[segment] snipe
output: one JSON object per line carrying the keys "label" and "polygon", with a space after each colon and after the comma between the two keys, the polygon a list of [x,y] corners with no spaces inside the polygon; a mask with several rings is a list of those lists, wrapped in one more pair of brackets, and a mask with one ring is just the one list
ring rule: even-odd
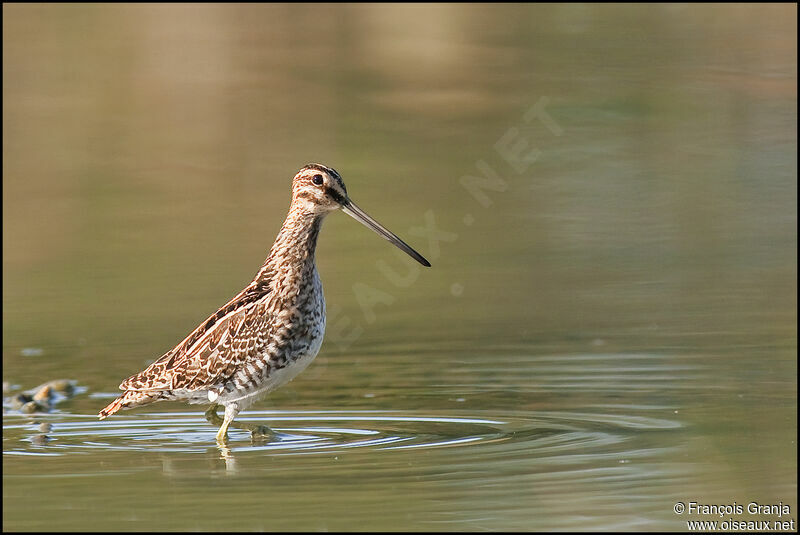
{"label": "snipe", "polygon": [[[227,431],[237,414],[268,392],[288,382],[311,363],[320,349],[325,328],[325,304],[321,282],[315,263],[315,248],[323,218],[336,209],[340,209],[397,246],[421,264],[430,268],[430,263],[402,240],[365,213],[350,200],[341,177],[334,169],[318,164],[309,164],[302,168],[293,179],[290,209],[265,262],[251,283],[199,326],[186,338],[143,371],[123,381],[120,386],[124,393],[98,414],[103,419],[123,408],[130,408],[164,400],[180,400],[195,404],[213,404],[206,414],[210,421],[221,422],[216,413],[217,405],[224,405],[225,411],[217,436],[218,443],[227,441]],[[233,425],[252,430],[249,426]]]}

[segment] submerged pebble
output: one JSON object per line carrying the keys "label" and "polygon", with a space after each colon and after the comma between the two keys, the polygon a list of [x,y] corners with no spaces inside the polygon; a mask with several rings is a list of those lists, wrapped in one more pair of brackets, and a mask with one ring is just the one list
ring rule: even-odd
{"label": "submerged pebble", "polygon": [[[7,395],[13,389],[18,388],[17,384],[12,386],[10,382],[4,381],[4,397],[3,401],[4,415],[7,408],[19,411],[19,413],[29,415],[50,412],[57,403],[69,398],[78,391],[76,380],[59,379],[46,382],[32,389],[12,395]],[[36,433],[30,438],[32,445],[43,446],[53,439],[46,434],[52,431],[53,425],[48,422],[42,422],[36,418],[31,420]]]}
{"label": "submerged pebble", "polygon": [[59,379],[46,382],[28,391],[29,392],[40,392],[46,389],[49,393],[56,392],[69,396],[73,394],[75,389],[76,381],[65,379]]}
{"label": "submerged pebble", "polygon": [[35,445],[44,445],[51,440],[51,438],[44,434],[38,434],[31,437],[31,442]]}
{"label": "submerged pebble", "polygon": [[50,408],[36,401],[29,401],[23,405],[19,408],[20,412],[24,414],[30,414],[38,412],[46,412]]}
{"label": "submerged pebble", "polygon": [[[7,408],[19,411],[24,414],[30,414],[40,412],[49,412],[58,403],[73,396],[78,391],[77,381],[68,379],[58,379],[43,383],[34,388],[12,395],[4,396],[4,410]],[[4,382],[4,395],[17,386]]]}
{"label": "submerged pebble", "polygon": [[8,404],[14,409],[21,409],[22,406],[29,402],[33,400],[32,396],[28,395],[24,393],[20,393],[15,395],[8,398]]}
{"label": "submerged pebble", "polygon": [[50,400],[53,395],[53,388],[48,384],[46,384],[33,395],[33,400],[41,401],[42,400]]}

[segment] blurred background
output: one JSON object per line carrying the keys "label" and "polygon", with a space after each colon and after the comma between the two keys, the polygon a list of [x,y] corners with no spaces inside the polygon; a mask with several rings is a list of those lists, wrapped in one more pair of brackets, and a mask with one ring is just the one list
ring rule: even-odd
{"label": "blurred background", "polygon": [[[3,526],[7,530],[292,529],[308,530],[685,529],[686,516],[673,513],[674,502],[791,504],[794,519],[797,499],[797,5],[34,5],[3,5],[3,380],[10,393],[58,378],[76,379],[80,392],[50,413],[31,417],[4,405]],[[285,433],[279,445],[253,446],[242,433],[222,456],[198,407],[163,403],[96,422],[96,413],[115,395],[118,383],[166,352],[249,281],[263,261],[288,209],[292,176],[309,161],[339,170],[354,201],[430,259],[432,269],[417,269],[377,236],[340,213],[326,219],[316,254],[328,305],[328,330],[321,354],[307,372],[254,407],[249,416]],[[54,425],[46,443],[34,438],[41,421]]]}

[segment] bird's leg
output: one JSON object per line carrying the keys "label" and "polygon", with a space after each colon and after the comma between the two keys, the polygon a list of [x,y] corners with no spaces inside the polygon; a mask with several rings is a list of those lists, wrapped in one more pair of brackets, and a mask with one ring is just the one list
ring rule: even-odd
{"label": "bird's leg", "polygon": [[219,430],[216,436],[217,442],[223,444],[227,442],[227,430],[236,414],[239,411],[229,411],[229,406],[225,406],[225,419],[221,418],[217,413],[218,404],[214,404],[205,412],[205,416],[208,422],[215,426],[219,426]]}
{"label": "bird's leg", "polygon": [[223,422],[223,419],[219,417],[216,411],[219,406],[218,404],[212,404],[209,408],[205,413],[205,416],[208,422],[215,426],[221,426]]}
{"label": "bird's leg", "polygon": [[216,436],[216,440],[218,444],[227,444],[228,441],[227,430],[231,422],[226,419],[220,427]]}
{"label": "bird's leg", "polygon": [[[225,411],[224,420],[221,425],[216,436],[216,441],[221,444],[227,443],[227,430],[240,410],[236,403],[232,403],[225,406]],[[219,419],[218,415],[216,419]]]}
{"label": "bird's leg", "polygon": [[227,431],[229,427],[236,429],[245,430],[250,432],[253,439],[267,437],[271,437],[275,434],[266,426],[253,424],[234,422],[234,419],[239,411],[239,406],[234,403],[225,406],[225,416],[223,420],[217,413],[218,404],[213,405],[205,412],[205,417],[211,424],[220,426],[219,430],[216,436],[217,442],[223,444],[227,442]]}

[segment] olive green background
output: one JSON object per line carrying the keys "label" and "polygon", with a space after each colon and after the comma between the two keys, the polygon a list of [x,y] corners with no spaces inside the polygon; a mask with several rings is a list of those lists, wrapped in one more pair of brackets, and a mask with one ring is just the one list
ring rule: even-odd
{"label": "olive green background", "polygon": [[[685,530],[685,519],[725,520],[672,512],[675,502],[790,504],[795,518],[797,501],[797,10],[795,5],[3,5],[3,379],[23,390],[62,376],[79,381],[81,392],[48,415],[26,416],[3,411],[3,529],[8,530]],[[232,432],[229,452],[217,448],[201,407],[165,403],[95,420],[122,380],[162,354],[246,284],[261,264],[286,213],[291,177],[303,164],[316,161],[337,168],[356,203],[431,259],[432,269],[414,268],[384,241],[342,214],[332,214],[323,226],[317,256],[328,304],[328,331],[320,356],[305,373],[240,416],[269,425],[280,434],[276,443],[252,443],[244,432]],[[36,440],[38,421],[54,424],[44,446]]]}

